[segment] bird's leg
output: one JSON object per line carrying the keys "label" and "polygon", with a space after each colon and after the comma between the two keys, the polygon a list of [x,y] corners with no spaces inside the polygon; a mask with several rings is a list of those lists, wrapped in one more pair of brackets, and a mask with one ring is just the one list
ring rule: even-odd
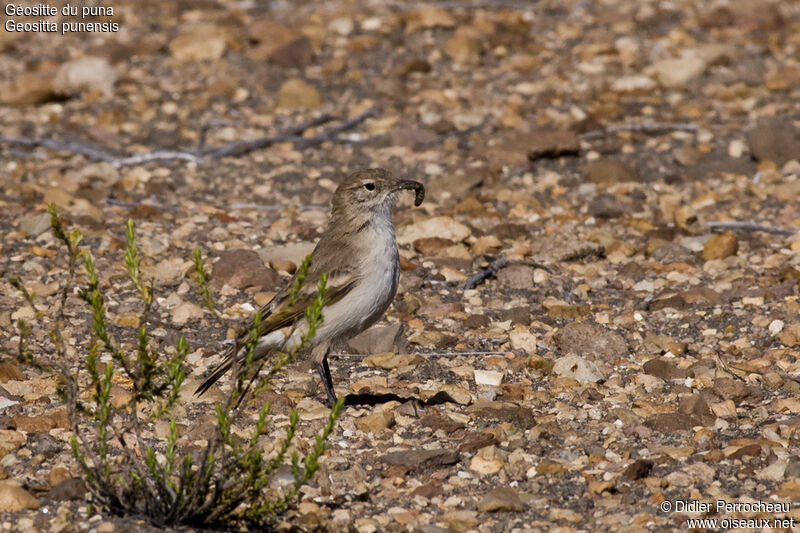
{"label": "bird's leg", "polygon": [[324,356],[321,362],[316,365],[319,374],[326,391],[327,399],[327,406],[332,407],[337,401],[337,397],[334,390],[332,379],[328,363],[327,356]]}
{"label": "bird's leg", "polygon": [[329,343],[325,343],[315,346],[312,350],[312,357],[316,364],[316,368],[326,391],[328,407],[332,407],[337,402],[337,398],[334,389],[327,357],[329,350]]}

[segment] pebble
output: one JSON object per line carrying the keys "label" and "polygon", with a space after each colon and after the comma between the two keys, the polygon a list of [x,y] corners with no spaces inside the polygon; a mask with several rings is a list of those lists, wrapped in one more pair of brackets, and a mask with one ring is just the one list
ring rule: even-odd
{"label": "pebble", "polygon": [[707,241],[703,249],[702,258],[707,261],[723,259],[735,255],[738,251],[739,245],[738,240],[734,233],[730,232],[715,234]]}
{"label": "pebble", "polygon": [[57,72],[53,82],[53,89],[56,93],[69,96],[75,96],[85,92],[96,91],[107,97],[112,94],[117,75],[114,69],[106,59],[98,57],[83,57],[63,64]]}
{"label": "pebble", "polygon": [[356,427],[361,431],[369,433],[378,433],[395,425],[395,417],[393,413],[389,412],[380,411],[355,420]]}
{"label": "pebble", "polygon": [[212,266],[210,286],[217,289],[227,285],[235,289],[244,289],[250,287],[254,287],[261,291],[274,289],[282,285],[283,281],[279,274],[266,266],[257,252],[246,249],[235,249],[221,252],[218,260]]}
{"label": "pebble", "polygon": [[27,491],[14,483],[9,481],[2,481],[0,484],[0,512],[9,513],[18,512],[27,509],[34,509],[40,506],[39,500]]}
{"label": "pebble", "polygon": [[502,383],[504,375],[502,372],[476,369],[474,372],[474,377],[476,385],[482,386],[480,385],[495,387],[499,387]]}
{"label": "pebble", "polygon": [[510,487],[497,487],[490,492],[482,499],[478,505],[479,512],[522,512],[524,507],[516,491]]}
{"label": "pebble", "polygon": [[605,380],[604,376],[595,363],[576,355],[566,355],[556,360],[551,371],[557,375],[574,379],[579,382],[590,382],[595,383]]}
{"label": "pebble", "polygon": [[747,132],[746,137],[747,143],[751,153],[758,161],[771,161],[780,167],[792,159],[800,159],[800,128],[794,125],[790,118],[784,119],[772,119],[763,121]]}
{"label": "pebble", "polygon": [[630,165],[622,161],[613,159],[599,159],[588,164],[584,172],[586,181],[593,183],[603,184],[632,182],[636,182],[640,181],[640,177],[637,171]]}
{"label": "pebble", "polygon": [[298,79],[291,79],[284,82],[279,89],[277,97],[277,107],[285,109],[311,109],[319,107],[322,103],[322,98],[318,90],[305,81]]}
{"label": "pebble", "polygon": [[449,240],[455,242],[461,242],[471,235],[471,230],[466,226],[447,216],[438,216],[425,219],[419,222],[404,226],[398,229],[397,236],[397,240],[399,244],[404,245],[411,244],[416,240],[428,238],[437,237]]}
{"label": "pebble", "polygon": [[560,329],[554,336],[554,340],[561,351],[566,354],[589,354],[604,361],[613,362],[625,356],[629,353],[628,345],[624,337],[615,331],[594,322],[585,321],[581,322],[573,322]]}
{"label": "pebble", "polygon": [[370,328],[349,340],[347,343],[347,347],[355,353],[366,354],[371,355],[396,351],[396,345],[400,341],[402,332],[402,324],[398,322],[390,325],[377,325]]}
{"label": "pebble", "polygon": [[221,58],[227,47],[228,36],[225,29],[213,24],[203,23],[192,26],[184,26],[178,35],[170,42],[169,47],[171,54],[179,62],[199,61],[211,61]]}

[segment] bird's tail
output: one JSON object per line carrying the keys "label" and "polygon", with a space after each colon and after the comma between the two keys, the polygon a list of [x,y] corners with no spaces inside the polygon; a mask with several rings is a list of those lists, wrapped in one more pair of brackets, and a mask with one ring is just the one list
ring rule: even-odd
{"label": "bird's tail", "polygon": [[195,391],[195,395],[200,396],[203,394],[227,372],[232,367],[234,360],[234,353],[230,352],[223,360],[203,382]]}

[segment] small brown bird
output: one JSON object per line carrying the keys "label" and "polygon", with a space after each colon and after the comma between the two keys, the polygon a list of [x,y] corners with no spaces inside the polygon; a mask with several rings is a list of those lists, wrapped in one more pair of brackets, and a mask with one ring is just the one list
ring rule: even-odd
{"label": "small brown bird", "polygon": [[[400,264],[392,217],[392,210],[400,190],[415,190],[415,206],[422,204],[425,192],[423,185],[415,181],[397,179],[384,169],[369,169],[354,172],[341,183],[334,194],[329,225],[312,252],[311,262],[302,285],[294,300],[290,302],[290,289],[295,279],[288,283],[261,311],[262,318],[258,330],[259,339],[253,360],[263,359],[280,350],[288,350],[299,344],[308,327],[303,314],[316,296],[318,282],[323,273],[328,276],[325,304],[322,310],[323,322],[310,342],[305,357],[310,353],[325,388],[329,405],[337,401],[326,356],[333,345],[348,339],[367,329],[381,317],[394,299],[399,279]],[[246,328],[221,363],[197,389],[196,394],[202,394],[232,367],[235,356],[241,361],[245,357],[242,347],[251,331]],[[238,353],[233,353],[236,346],[240,347]]]}

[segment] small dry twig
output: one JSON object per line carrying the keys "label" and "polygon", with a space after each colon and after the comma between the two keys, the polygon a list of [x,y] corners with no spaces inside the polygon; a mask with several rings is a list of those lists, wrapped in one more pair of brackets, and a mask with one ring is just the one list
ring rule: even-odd
{"label": "small dry twig", "polygon": [[466,281],[463,286],[463,290],[468,290],[474,287],[481,282],[490,277],[496,276],[498,271],[508,266],[515,265],[525,265],[542,269],[552,274],[552,270],[550,266],[535,261],[527,260],[518,260],[512,261],[502,256],[490,262],[489,266],[475,274]]}
{"label": "small dry twig", "polygon": [[718,221],[706,223],[711,230],[728,230],[758,231],[772,234],[789,236],[796,234],[798,230],[765,225],[753,222],[745,221]]}
{"label": "small dry twig", "polygon": [[499,270],[510,264],[510,262],[506,257],[501,257],[489,263],[488,267],[480,271],[471,277],[464,283],[463,288],[465,290],[471,289],[481,282],[490,277],[496,276]]}
{"label": "small dry twig", "polygon": [[[333,118],[329,115],[325,114],[312,120],[289,129],[277,135],[261,137],[242,141],[236,141],[217,147],[209,147],[202,150],[203,157],[212,159],[242,155],[258,149],[264,148],[273,144],[281,142],[300,142],[304,140],[302,133],[311,128],[330,122]],[[367,118],[363,117],[359,122]]]}
{"label": "small dry twig", "polygon": [[155,161],[166,161],[181,160],[198,164],[211,159],[218,159],[224,157],[236,157],[281,142],[295,142],[299,151],[316,146],[327,141],[338,142],[340,133],[356,126],[368,118],[377,116],[374,109],[369,109],[352,118],[311,137],[303,137],[302,134],[308,129],[322,125],[332,120],[331,116],[326,114],[276,135],[243,141],[236,141],[217,147],[203,147],[205,140],[205,133],[201,133],[201,143],[196,151],[155,150],[148,152],[120,155],[101,147],[94,146],[88,143],[18,137],[10,138],[0,136],[0,144],[14,146],[41,147],[83,155],[91,159],[109,162],[117,168],[143,164]]}
{"label": "small dry twig", "polygon": [[663,133],[669,131],[686,131],[695,132],[699,129],[697,125],[689,123],[640,122],[611,126],[590,131],[579,135],[579,139],[584,140],[590,140],[621,132],[628,131],[649,134]]}

